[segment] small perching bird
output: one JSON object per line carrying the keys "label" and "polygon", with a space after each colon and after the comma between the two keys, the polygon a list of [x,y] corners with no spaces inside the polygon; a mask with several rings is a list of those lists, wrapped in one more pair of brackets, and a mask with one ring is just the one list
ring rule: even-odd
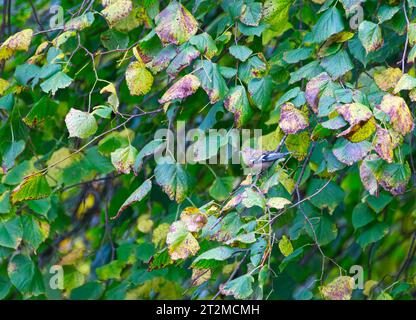
{"label": "small perching bird", "polygon": [[246,165],[250,168],[259,172],[269,167],[277,160],[284,158],[291,153],[289,152],[265,151],[250,148],[246,147],[241,151],[243,160]]}

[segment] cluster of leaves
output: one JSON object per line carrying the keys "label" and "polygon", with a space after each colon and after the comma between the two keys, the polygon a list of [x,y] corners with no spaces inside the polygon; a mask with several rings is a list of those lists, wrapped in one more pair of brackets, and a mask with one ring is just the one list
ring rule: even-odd
{"label": "cluster of leaves", "polygon": [[[0,51],[0,157],[0,298],[133,299],[223,298],[254,299],[411,299],[415,294],[414,268],[416,228],[413,107],[416,100],[416,0],[388,0],[223,0],[160,1],[140,0],[83,0],[75,8],[72,1],[62,0],[65,23],[49,30],[49,1],[32,1],[7,1],[11,14],[3,17]],[[256,173],[245,175],[243,165],[231,164],[182,163],[178,158],[189,151],[201,162],[217,157],[224,148],[232,148],[232,128],[262,129],[261,150],[246,149],[248,157],[268,151],[288,151],[291,155]],[[208,135],[174,154],[169,137],[153,137],[159,128],[167,128],[179,133],[184,120],[187,129],[226,129],[226,136],[218,139]],[[361,265],[365,286],[357,288],[349,268]],[[63,267],[63,287],[51,286],[57,265]],[[151,156],[156,153],[164,155],[157,163]]]}

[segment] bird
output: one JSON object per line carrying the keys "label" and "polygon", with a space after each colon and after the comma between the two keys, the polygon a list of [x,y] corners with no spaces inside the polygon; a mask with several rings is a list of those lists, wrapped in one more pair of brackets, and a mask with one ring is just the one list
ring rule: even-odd
{"label": "bird", "polygon": [[264,151],[250,148],[246,147],[241,151],[243,160],[245,164],[249,167],[253,169],[262,171],[269,167],[277,160],[282,159],[291,154],[291,152]]}

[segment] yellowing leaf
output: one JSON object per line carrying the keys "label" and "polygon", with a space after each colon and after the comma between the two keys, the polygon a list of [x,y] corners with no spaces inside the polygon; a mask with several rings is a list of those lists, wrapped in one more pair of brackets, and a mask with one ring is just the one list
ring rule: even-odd
{"label": "yellowing leaf", "polygon": [[27,51],[31,42],[33,34],[33,30],[29,29],[25,29],[9,37],[0,47],[0,61],[8,59],[17,51]]}
{"label": "yellowing leaf", "polygon": [[120,0],[116,1],[112,1],[108,3],[110,4],[102,10],[101,13],[105,18],[110,26],[111,27],[113,26],[123,19],[127,17],[132,10],[133,6],[131,1],[129,0]]}
{"label": "yellowing leaf", "polygon": [[279,210],[284,208],[287,205],[291,204],[291,201],[285,198],[281,197],[273,197],[268,199],[267,204],[268,207],[274,208]]}
{"label": "yellowing leaf", "polygon": [[192,269],[192,278],[191,276],[192,282],[192,286],[198,286],[202,284],[210,279],[212,273],[210,269]]}
{"label": "yellowing leaf", "polygon": [[150,214],[143,214],[141,215],[140,215],[137,221],[137,228],[140,232],[145,233],[149,233],[152,229],[154,224],[150,217]]}
{"label": "yellowing leaf", "polygon": [[378,126],[377,129],[374,149],[380,157],[390,163],[394,162],[393,161],[393,149],[395,148],[395,144],[394,144],[390,134],[389,131]]}
{"label": "yellowing leaf", "polygon": [[2,96],[9,86],[9,82],[5,80],[0,78],[0,96]]}
{"label": "yellowing leaf", "polygon": [[281,108],[279,125],[282,130],[287,134],[294,134],[308,127],[309,125],[309,120],[305,114],[300,110],[296,108],[293,104],[289,102],[282,105]]}
{"label": "yellowing leaf", "polygon": [[166,242],[168,246],[168,251],[170,256],[172,260],[185,259],[189,257],[189,256],[193,256],[199,251],[200,247],[198,241],[194,237],[189,231],[183,221],[175,221],[170,227],[169,232],[167,236]]}
{"label": "yellowing leaf", "polygon": [[323,297],[327,300],[350,300],[351,298],[353,288],[355,283],[353,278],[348,276],[340,276],[327,285],[322,287],[320,287],[320,291]]}
{"label": "yellowing leaf", "polygon": [[155,19],[156,27],[155,31],[164,44],[170,44],[168,43],[179,45],[187,41],[194,35],[197,33],[198,23],[192,15],[183,5],[176,1],[172,1],[168,6],[157,15]]}
{"label": "yellowing leaf", "polygon": [[337,135],[337,137],[344,136],[350,141],[356,143],[363,141],[372,136],[376,129],[376,122],[373,116],[369,120],[351,127]]}
{"label": "yellowing leaf", "polygon": [[293,251],[293,247],[291,242],[284,234],[278,244],[279,248],[279,249],[284,256],[286,257],[290,255]]}
{"label": "yellowing leaf", "polygon": [[159,225],[153,230],[152,241],[152,243],[158,248],[162,248],[165,244],[167,235],[169,231],[170,225],[167,223],[163,223]]}
{"label": "yellowing leaf", "polygon": [[201,84],[199,79],[195,75],[189,74],[179,80],[170,87],[158,101],[162,104],[175,99],[183,99],[193,94],[199,88]]}
{"label": "yellowing leaf", "polygon": [[394,89],[397,84],[401,78],[402,74],[401,70],[398,68],[388,68],[381,71],[378,71],[374,72],[374,80],[379,88],[384,91],[388,91]]}
{"label": "yellowing leaf", "polygon": [[97,131],[97,124],[95,119],[93,115],[89,114],[88,112],[84,112],[73,108],[71,108],[69,112],[65,118],[65,122],[69,133],[69,137],[87,138],[92,135]]}
{"label": "yellowing leaf", "polygon": [[139,62],[140,61],[135,61],[130,64],[127,69],[125,74],[127,83],[129,90],[132,95],[145,95],[150,91],[153,84],[153,77],[151,73],[144,67],[143,63]]}
{"label": "yellowing leaf", "polygon": [[400,97],[394,96],[390,94],[386,94],[383,98],[380,104],[375,107],[382,111],[389,116],[390,120],[389,122],[395,131],[403,135],[405,135],[413,130],[414,126],[412,115],[404,99]]}
{"label": "yellowing leaf", "polygon": [[25,178],[11,193],[10,198],[12,204],[23,201],[28,200],[33,200],[45,198],[49,196],[51,192],[51,188],[50,188],[44,175],[40,174],[35,174]]}
{"label": "yellowing leaf", "polygon": [[120,148],[111,153],[111,161],[113,165],[117,170],[118,172],[126,174],[129,174],[133,166],[135,160],[138,153],[137,149],[130,145],[124,148]]}
{"label": "yellowing leaf", "polygon": [[196,232],[200,231],[207,222],[207,218],[206,217],[198,208],[192,207],[186,207],[182,212],[180,218],[180,220],[184,222],[187,228],[190,232]]}

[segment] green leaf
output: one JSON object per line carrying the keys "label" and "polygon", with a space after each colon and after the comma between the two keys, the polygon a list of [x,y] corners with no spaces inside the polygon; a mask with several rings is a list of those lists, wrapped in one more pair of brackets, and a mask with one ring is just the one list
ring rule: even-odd
{"label": "green leaf", "polygon": [[238,86],[231,88],[228,95],[224,101],[224,106],[226,109],[234,114],[234,122],[236,127],[241,127],[251,118],[252,114],[252,110],[249,105],[249,101],[248,100],[246,91],[244,86]]}
{"label": "green leaf", "polygon": [[188,177],[186,172],[181,164],[174,162],[176,161],[169,156],[168,156],[158,159],[157,165],[154,172],[156,181],[162,188],[172,201],[173,200],[179,203],[183,201],[186,197],[188,190]]}
{"label": "green leaf", "polygon": [[341,15],[338,9],[334,6],[326,11],[322,14],[317,22],[312,29],[312,38],[314,43],[320,43],[326,40],[331,36],[344,30],[344,23]]}
{"label": "green leaf", "polygon": [[72,290],[70,295],[70,299],[73,300],[98,300],[102,295],[105,289],[105,288],[102,283],[96,282],[90,282]]}
{"label": "green leaf", "polygon": [[45,289],[44,286],[42,276],[39,270],[28,256],[22,254],[18,254],[13,256],[8,265],[7,271],[11,282],[22,294],[32,295],[37,296],[43,293]]}
{"label": "green leaf", "polygon": [[368,207],[368,206],[363,203],[360,203],[354,207],[352,214],[352,223],[355,229],[357,229],[365,226],[374,220],[375,218],[372,212]]}
{"label": "green leaf", "polygon": [[251,26],[258,26],[259,23],[261,18],[262,12],[262,4],[259,2],[253,2],[251,1],[242,6],[242,13],[240,17],[240,21],[246,25]]}
{"label": "green leaf", "polygon": [[313,51],[314,50],[312,48],[304,47],[301,48],[295,49],[288,51],[285,52],[283,56],[283,60],[288,63],[293,64],[297,63],[304,60],[308,59]]}
{"label": "green leaf", "polygon": [[254,281],[254,279],[251,275],[247,274],[244,275],[236,278],[232,280],[221,286],[220,285],[220,290],[222,294],[229,296],[232,295],[236,299],[246,299],[250,297],[252,295],[253,291],[252,285]]}
{"label": "green leaf", "polygon": [[245,62],[250,56],[253,52],[251,49],[243,45],[234,45],[229,48],[229,50],[230,54],[240,61]]}
{"label": "green leaf", "polygon": [[97,275],[100,280],[106,281],[110,279],[120,279],[121,277],[121,273],[125,265],[125,263],[118,260],[114,260],[107,264],[96,269],[96,271]]}
{"label": "green leaf", "polygon": [[144,158],[162,150],[165,146],[165,141],[162,139],[154,139],[144,146],[139,152],[135,160],[134,164],[133,169],[136,175],[141,169],[143,164],[143,160]]}
{"label": "green leaf", "polygon": [[44,175],[40,174],[35,174],[25,178],[12,192],[10,197],[12,204],[26,200],[33,200],[45,198],[49,196],[51,192],[51,188],[50,188],[46,179]]}
{"label": "green leaf", "polygon": [[383,223],[376,223],[370,227],[362,231],[362,232],[357,239],[357,243],[365,250],[366,246],[370,244],[378,241],[382,239],[388,232],[388,227]]}
{"label": "green leaf", "polygon": [[25,215],[21,218],[23,229],[23,239],[26,244],[30,247],[37,251],[39,245],[45,241],[49,235],[49,226],[46,222],[38,220],[32,216]]}
{"label": "green leaf", "polygon": [[19,217],[15,217],[7,220],[0,220],[0,246],[16,249],[20,244],[22,240],[23,234],[23,230],[20,218]]}
{"label": "green leaf", "polygon": [[313,227],[314,232],[313,234],[312,230],[310,226],[306,221],[306,230],[309,236],[313,240],[315,240],[314,234],[315,232],[317,239],[318,243],[322,246],[330,243],[337,238],[338,232],[336,225],[332,223],[330,219],[324,216],[317,217],[309,218],[311,223]]}
{"label": "green leaf", "polygon": [[354,68],[354,66],[348,54],[345,50],[339,50],[336,54],[326,57],[322,60],[321,65],[330,76],[334,80],[342,76],[346,73]]}
{"label": "green leaf", "polygon": [[130,63],[126,71],[125,75],[127,84],[131,95],[144,95],[148,93],[151,89],[153,84],[153,77],[151,73],[145,67],[142,62],[137,61]]}
{"label": "green leaf", "polygon": [[198,49],[200,53],[204,55],[209,59],[213,58],[218,53],[218,49],[216,45],[214,40],[212,38],[208,33],[205,32],[200,34],[196,35],[191,38],[190,37],[189,43],[193,45]]}
{"label": "green leaf", "polygon": [[273,85],[272,80],[270,77],[267,76],[262,78],[255,78],[250,80],[248,84],[248,89],[249,93],[255,104],[259,109],[266,110],[270,103]]}
{"label": "green leaf", "polygon": [[151,190],[152,185],[151,180],[148,179],[141,184],[126,200],[120,208],[117,213],[116,218],[120,216],[122,212],[134,203],[141,201]]}
{"label": "green leaf", "polygon": [[234,178],[232,177],[216,177],[213,184],[211,186],[209,190],[209,193],[211,197],[218,201],[222,201],[226,200],[229,196],[233,189],[233,184]]}
{"label": "green leaf", "polygon": [[[334,211],[339,204],[343,203],[345,194],[343,190],[335,183],[331,181],[327,184],[326,180],[318,179],[314,179],[309,183],[306,194],[309,198],[311,196],[310,201],[312,204],[320,209],[329,208],[330,212]],[[312,197],[312,195],[319,191],[321,190],[319,193]],[[323,187],[326,185],[325,189]]]}
{"label": "green leaf", "polygon": [[362,141],[357,143],[353,143],[345,139],[341,138],[336,141],[333,149],[333,153],[338,160],[343,163],[350,166],[356,162],[363,159],[368,153],[371,149],[371,143],[367,141]]}
{"label": "green leaf", "polygon": [[191,64],[200,54],[200,52],[192,46],[188,46],[180,52],[172,61],[166,71],[169,75],[169,76],[173,78],[174,77],[182,70]]}
{"label": "green leaf", "polygon": [[377,16],[380,24],[389,20],[392,19],[395,14],[401,9],[400,6],[394,6],[382,5],[379,9],[377,13]]}
{"label": "green leaf", "polygon": [[363,21],[359,26],[358,33],[358,37],[360,40],[367,53],[374,51],[380,48],[383,44],[383,40],[381,31],[380,26],[376,24],[368,21]]}
{"label": "green leaf", "polygon": [[95,119],[93,115],[87,112],[85,112],[72,108],[71,108],[65,118],[65,122],[69,133],[69,137],[87,138],[92,135],[97,131],[98,127]]}
{"label": "green leaf", "polygon": [[64,73],[62,72],[58,72],[48,79],[41,83],[40,87],[41,87],[42,91],[46,92],[47,93],[52,93],[52,95],[55,95],[56,91],[58,91],[58,89],[62,89],[67,87],[72,83],[73,79],[68,76]]}
{"label": "green leaf", "polygon": [[192,266],[195,267],[204,263],[206,262],[203,260],[210,260],[223,261],[229,259],[236,251],[236,249],[230,247],[224,246],[220,246],[206,251],[201,254],[192,262]]}
{"label": "green leaf", "polygon": [[126,49],[128,46],[129,42],[129,38],[128,34],[120,32],[116,30],[111,29],[101,33],[100,38],[103,45],[106,49],[111,50],[115,50]]}
{"label": "green leaf", "polygon": [[24,151],[25,147],[25,141],[21,140],[17,141],[12,141],[12,142],[8,147],[5,152],[2,159],[2,166],[4,173],[5,173],[14,166],[16,158]]}
{"label": "green leaf", "polygon": [[203,60],[205,61],[200,61],[194,66],[195,71],[195,75],[199,78],[202,88],[205,90],[209,97],[211,105],[224,98],[228,91],[227,85],[220,72],[217,64],[210,61]]}

